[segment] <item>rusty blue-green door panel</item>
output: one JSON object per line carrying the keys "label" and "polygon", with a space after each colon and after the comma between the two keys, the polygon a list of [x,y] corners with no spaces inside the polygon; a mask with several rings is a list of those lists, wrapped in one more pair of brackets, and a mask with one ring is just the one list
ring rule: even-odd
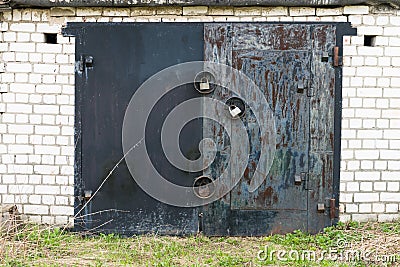
{"label": "rusty blue-green door panel", "polygon": [[[341,69],[337,62],[341,55],[335,47],[342,47],[341,40],[344,34],[355,34],[348,24],[274,24],[233,23],[229,24],[205,24],[205,60],[227,64],[243,72],[252,79],[263,92],[275,116],[276,134],[276,151],[273,164],[264,181],[256,191],[250,192],[248,188],[259,160],[260,140],[258,124],[252,112],[246,109],[246,114],[241,118],[245,123],[251,144],[249,160],[244,176],[230,194],[219,201],[204,207],[201,220],[203,231],[210,235],[254,235],[289,232],[298,229],[310,232],[316,232],[336,222],[337,218],[338,195],[339,169],[333,167],[340,164],[340,129],[341,99]],[[215,122],[204,121],[204,132],[218,140],[224,139],[224,133]],[[225,101],[233,96],[226,91],[220,90],[214,92],[212,97]],[[219,170],[205,171],[205,174],[218,177]]]}

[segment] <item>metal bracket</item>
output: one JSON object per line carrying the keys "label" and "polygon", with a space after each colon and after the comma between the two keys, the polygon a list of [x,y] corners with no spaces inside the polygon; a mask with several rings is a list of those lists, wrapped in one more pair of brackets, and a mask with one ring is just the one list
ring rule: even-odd
{"label": "metal bracket", "polygon": [[328,62],[329,60],[330,55],[329,54],[328,52],[324,51],[323,53],[322,51],[321,62]]}
{"label": "metal bracket", "polygon": [[329,216],[331,220],[337,218],[338,216],[339,207],[338,209],[336,206],[336,199],[334,198],[326,198],[324,203],[321,202],[317,203],[317,212],[322,213],[324,213]]}
{"label": "metal bracket", "polygon": [[92,190],[86,190],[85,189],[83,198],[86,202],[87,201],[92,197]]}
{"label": "metal bracket", "polygon": [[303,80],[299,80],[297,84],[297,93],[303,93],[304,91],[305,90],[309,88],[309,80],[307,79]]}
{"label": "metal bracket", "polygon": [[86,68],[93,68],[93,56],[87,55],[82,55],[81,54],[80,59],[78,62],[79,69],[82,73],[85,69]]}
{"label": "metal bracket", "polygon": [[295,183],[296,185],[300,185],[301,183],[306,181],[307,179],[307,173],[305,172],[300,173],[299,175],[295,175]]}

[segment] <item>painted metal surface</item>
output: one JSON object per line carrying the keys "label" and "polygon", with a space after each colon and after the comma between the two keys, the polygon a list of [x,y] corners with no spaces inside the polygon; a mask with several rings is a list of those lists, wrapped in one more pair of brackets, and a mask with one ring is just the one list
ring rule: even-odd
{"label": "painted metal surface", "polygon": [[[81,61],[81,55],[93,57],[93,65],[82,71],[76,67],[76,166],[75,193],[77,211],[84,203],[84,190],[94,191],[116,162],[122,157],[121,140],[121,121],[129,98],[143,81],[161,69],[177,63],[194,60],[204,60],[229,65],[249,76],[260,89],[269,103],[269,107],[254,104],[259,112],[270,108],[274,113],[276,132],[276,151],[272,167],[259,187],[253,192],[248,187],[258,164],[264,164],[260,159],[261,140],[267,138],[260,135],[260,126],[253,112],[245,102],[246,109],[240,118],[246,126],[251,150],[238,152],[249,158],[245,173],[235,188],[221,199],[205,206],[197,208],[177,208],[160,203],[145,194],[134,182],[124,164],[120,165],[104,187],[82,213],[83,217],[76,221],[83,229],[99,227],[100,231],[117,232],[126,234],[152,232],[164,234],[189,234],[201,231],[208,235],[263,235],[273,233],[284,233],[299,229],[310,232],[316,232],[336,222],[339,188],[341,99],[341,66],[334,67],[334,46],[339,48],[337,58],[341,56],[342,36],[356,34],[348,23],[198,23],[194,24],[136,23],[113,24],[71,23],[63,33],[77,36],[76,47],[77,67]],[[209,137],[216,143],[217,157],[203,172],[195,173],[182,172],[170,165],[162,154],[159,139],[159,127],[170,110],[184,100],[201,95],[191,83],[177,89],[160,102],[150,117],[148,128],[150,155],[158,170],[178,184],[189,185],[199,176],[216,178],[226,169],[230,156],[230,142],[227,131],[215,121],[206,119],[196,121],[186,127],[183,135],[191,138],[181,138],[182,151],[188,158],[197,159],[199,139]],[[226,102],[234,96],[228,88],[216,87],[214,91],[203,96]],[[230,171],[231,178],[238,175],[233,167]],[[250,90],[244,98],[255,99]],[[195,108],[201,109],[210,108],[203,105]],[[230,134],[235,134],[234,128]]]}
{"label": "painted metal surface", "polygon": [[[137,88],[147,79],[155,73],[169,66],[186,61],[201,60],[203,56],[203,24],[193,24],[189,26],[181,24],[70,24],[64,33],[76,35],[76,61],[78,66],[82,55],[89,55],[93,57],[93,66],[82,71],[77,67],[75,73],[76,85],[75,164],[75,213],[85,206],[84,191],[95,191],[110,171],[123,156],[121,137],[122,123],[129,100]],[[162,234],[189,234],[198,232],[198,214],[195,208],[179,208],[160,203],[143,192],[130,175],[126,164],[123,160],[95,197],[77,217],[76,227],[85,230],[95,229],[105,232],[116,232],[125,234],[155,232]],[[183,101],[199,95],[191,83],[177,89],[163,97],[150,115],[146,133],[146,138],[149,154],[157,169],[171,179],[172,182],[189,186],[200,173],[189,173],[181,171],[169,165],[165,156],[161,153],[160,130],[162,124],[171,109]],[[192,139],[181,139],[181,150],[187,158],[195,157],[192,152],[198,150],[198,143],[201,138],[201,120],[186,126],[183,132]]]}

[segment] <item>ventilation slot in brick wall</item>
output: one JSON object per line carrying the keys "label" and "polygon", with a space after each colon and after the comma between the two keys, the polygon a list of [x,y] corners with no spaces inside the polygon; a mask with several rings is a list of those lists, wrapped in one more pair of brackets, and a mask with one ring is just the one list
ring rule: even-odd
{"label": "ventilation slot in brick wall", "polygon": [[45,43],[52,44],[57,44],[57,34],[51,33],[46,33],[44,34],[45,38]]}
{"label": "ventilation slot in brick wall", "polygon": [[376,36],[372,35],[365,35],[364,38],[364,46],[374,47],[375,45],[376,40]]}

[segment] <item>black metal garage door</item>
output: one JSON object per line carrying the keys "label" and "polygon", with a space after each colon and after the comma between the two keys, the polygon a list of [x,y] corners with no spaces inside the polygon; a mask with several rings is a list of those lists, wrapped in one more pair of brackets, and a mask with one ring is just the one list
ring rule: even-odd
{"label": "black metal garage door", "polygon": [[[297,229],[314,232],[337,221],[340,150],[341,90],[341,57],[342,35],[355,33],[347,23],[318,24],[250,23],[70,23],[63,34],[76,36],[76,126],[75,190],[76,228],[128,234],[151,232],[166,234],[189,234],[201,231],[210,235],[257,235],[288,232]],[[87,202],[107,176],[107,180],[91,201]],[[181,151],[172,156],[171,150]],[[165,133],[163,129],[168,129],[172,134]],[[108,176],[118,162],[118,167]]]}

